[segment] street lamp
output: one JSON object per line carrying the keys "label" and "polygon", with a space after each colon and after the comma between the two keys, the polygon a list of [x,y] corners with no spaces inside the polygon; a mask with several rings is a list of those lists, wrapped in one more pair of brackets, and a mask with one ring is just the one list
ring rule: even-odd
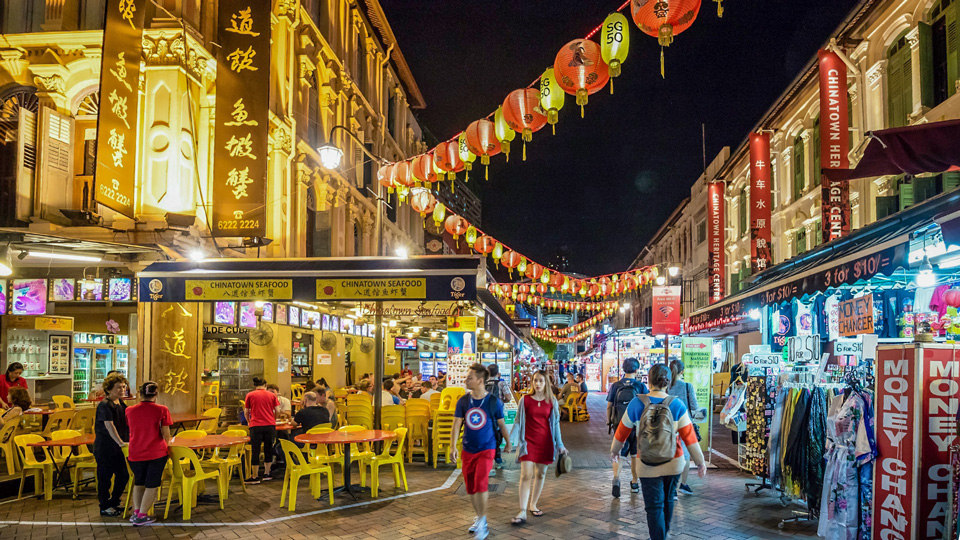
{"label": "street lamp", "polygon": [[679,274],[680,270],[679,266],[674,265],[672,265],[668,267],[668,273],[670,277],[675,277]]}
{"label": "street lamp", "polygon": [[338,148],[330,144],[327,144],[317,149],[319,154],[321,163],[324,168],[330,170],[334,170],[339,168],[343,157],[343,152]]}

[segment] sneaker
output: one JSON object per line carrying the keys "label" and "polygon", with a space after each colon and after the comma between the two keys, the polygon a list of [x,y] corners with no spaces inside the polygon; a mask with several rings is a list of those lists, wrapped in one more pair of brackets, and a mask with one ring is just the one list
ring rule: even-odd
{"label": "sneaker", "polygon": [[110,517],[115,517],[121,514],[118,512],[116,508],[110,507],[109,508],[102,510],[100,510],[100,514],[101,516]]}
{"label": "sneaker", "polygon": [[488,476],[490,477],[494,477],[496,474],[496,470],[497,469],[493,468],[489,471]]}
{"label": "sneaker", "polygon": [[129,522],[133,523],[139,516],[140,514],[138,510],[133,510],[131,517],[129,518]]}
{"label": "sneaker", "polygon": [[635,482],[631,482],[630,484],[631,492],[634,493],[639,493],[640,491],[640,487],[639,483]]}
{"label": "sneaker", "polygon": [[256,485],[261,483],[261,482],[260,478],[256,477],[252,477],[245,480],[244,483],[248,485]]}
{"label": "sneaker", "polygon": [[475,533],[477,530],[480,523],[481,519],[480,517],[476,517],[472,525],[468,528],[468,532],[471,533]]}
{"label": "sneaker", "polygon": [[147,525],[156,522],[156,518],[154,516],[144,515],[138,515],[132,522],[135,527]]}
{"label": "sneaker", "polygon": [[620,483],[619,479],[614,479],[612,489],[612,495],[615,499],[620,497]]}
{"label": "sneaker", "polygon": [[503,467],[504,462],[502,458],[497,458],[495,462],[495,468],[498,470],[502,469]]}
{"label": "sneaker", "polygon": [[678,489],[679,493],[681,493],[687,495],[693,495],[694,493],[693,491],[688,485],[684,484],[680,484]]}
{"label": "sneaker", "polygon": [[673,501],[677,501],[678,499],[678,494],[675,492],[674,492],[671,497],[672,502]]}
{"label": "sneaker", "polygon": [[485,540],[489,535],[489,530],[487,522],[485,518],[481,518],[478,523],[477,528],[474,534],[474,540]]}
{"label": "sneaker", "polygon": [[268,473],[264,475],[263,475],[260,480],[263,481],[269,481],[273,480],[273,478],[272,473]]}

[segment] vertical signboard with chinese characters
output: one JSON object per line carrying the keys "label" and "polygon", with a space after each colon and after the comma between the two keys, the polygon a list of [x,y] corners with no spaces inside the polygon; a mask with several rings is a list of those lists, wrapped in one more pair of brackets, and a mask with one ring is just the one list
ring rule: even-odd
{"label": "vertical signboard with chinese characters", "polygon": [[752,273],[760,272],[768,268],[772,262],[771,243],[771,208],[770,137],[768,133],[752,133],[749,138],[750,148],[750,210],[749,214],[750,222],[751,264]]}
{"label": "vertical signboard with chinese characters", "polygon": [[222,0],[219,4],[218,33],[220,48],[217,81],[212,228],[214,236],[255,237],[266,233],[266,197],[270,60],[270,34],[271,4],[269,0]]}
{"label": "vertical signboard with chinese characters", "polygon": [[200,321],[201,317],[200,310],[201,304],[196,303],[176,302],[178,303],[156,303],[150,304],[152,323],[150,327],[150,379],[158,383],[160,392],[158,402],[168,407],[172,413],[196,413],[199,384],[199,374],[202,363],[200,343],[202,338]]}
{"label": "vertical signboard with chinese characters", "polygon": [[708,271],[709,303],[712,304],[724,298],[725,272],[725,187],[725,182],[716,182],[708,185],[708,194],[707,211]]}
{"label": "vertical signboard with chinese characters", "polygon": [[135,212],[135,199],[140,66],[145,5],[147,0],[107,0],[100,84],[101,105],[98,120],[97,146],[98,150],[95,173],[95,201],[133,219]]}

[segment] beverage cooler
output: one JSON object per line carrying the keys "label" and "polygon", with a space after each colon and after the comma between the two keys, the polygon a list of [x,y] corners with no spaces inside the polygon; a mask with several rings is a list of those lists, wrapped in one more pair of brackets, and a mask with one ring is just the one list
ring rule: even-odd
{"label": "beverage cooler", "polygon": [[74,401],[86,398],[103,380],[110,371],[116,370],[129,380],[131,387],[135,386],[129,367],[129,338],[125,335],[82,333],[74,333],[74,343],[73,354],[74,360],[73,395]]}
{"label": "beverage cooler", "polygon": [[[312,358],[313,336],[304,334],[297,333],[293,337],[291,349],[291,359],[290,366],[292,378],[310,380],[312,379]],[[294,381],[297,382],[305,382],[303,381]]]}
{"label": "beverage cooler", "polygon": [[39,404],[50,402],[53,395],[71,395],[73,317],[37,316],[5,316],[4,321],[4,345],[3,372],[12,363],[17,362],[23,365],[24,370],[22,376],[27,382],[29,392],[34,402]]}

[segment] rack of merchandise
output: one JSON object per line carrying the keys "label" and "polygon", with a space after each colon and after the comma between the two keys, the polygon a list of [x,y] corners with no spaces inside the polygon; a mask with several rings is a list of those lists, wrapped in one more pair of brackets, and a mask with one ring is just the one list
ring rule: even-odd
{"label": "rack of merchandise", "polygon": [[299,338],[295,337],[293,339],[291,351],[291,374],[293,378],[299,378],[309,380],[312,378],[312,371],[311,352],[313,343],[312,336],[304,335]]}

